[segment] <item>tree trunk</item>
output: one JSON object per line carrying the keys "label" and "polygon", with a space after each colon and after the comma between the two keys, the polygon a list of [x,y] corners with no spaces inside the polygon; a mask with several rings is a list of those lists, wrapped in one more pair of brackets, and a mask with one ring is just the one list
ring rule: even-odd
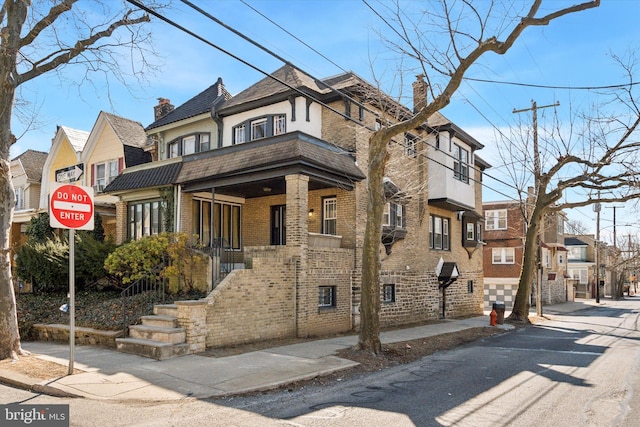
{"label": "tree trunk", "polygon": [[15,194],[11,178],[10,161],[10,147],[15,141],[15,137],[11,131],[11,118],[17,82],[16,67],[20,33],[27,13],[27,2],[8,2],[8,10],[6,26],[7,32],[3,31],[3,39],[0,52],[0,332],[0,360],[10,357],[15,359],[18,355],[25,354],[21,347],[17,318],[16,302],[11,272],[10,243],[11,226],[15,204]]}
{"label": "tree trunk", "polygon": [[537,202],[532,214],[529,223],[527,231],[520,278],[512,312],[507,320],[529,323],[530,296],[533,284],[537,281],[538,249],[538,236],[544,216],[545,209],[540,207],[541,203]]}
{"label": "tree trunk", "polygon": [[382,217],[385,200],[383,183],[387,158],[387,143],[380,131],[373,133],[369,141],[368,177],[367,186],[368,191],[367,212],[363,249],[361,299],[361,309],[360,314],[361,318],[358,347],[362,351],[370,351],[376,354],[381,352],[379,311],[380,307],[380,289],[379,284],[380,258],[380,249],[382,234]]}

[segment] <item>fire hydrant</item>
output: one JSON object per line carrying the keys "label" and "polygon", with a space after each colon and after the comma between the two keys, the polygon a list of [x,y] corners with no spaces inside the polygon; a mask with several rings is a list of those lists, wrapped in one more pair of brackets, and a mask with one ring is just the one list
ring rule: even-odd
{"label": "fire hydrant", "polygon": [[491,310],[490,317],[490,326],[497,326],[497,313],[495,309],[495,308]]}

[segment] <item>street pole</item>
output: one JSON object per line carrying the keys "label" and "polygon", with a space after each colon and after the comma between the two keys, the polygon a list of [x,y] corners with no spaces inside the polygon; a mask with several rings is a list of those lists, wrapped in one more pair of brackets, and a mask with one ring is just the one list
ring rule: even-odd
{"label": "street pole", "polygon": [[69,337],[70,350],[69,355],[68,375],[72,375],[74,370],[74,358],[75,336],[75,229],[69,229],[69,314],[70,318]]}
{"label": "street pole", "polygon": [[613,288],[613,284],[615,284],[617,288],[618,280],[617,274],[618,272],[616,271],[619,265],[617,246],[616,221],[616,209],[625,207],[623,206],[606,206],[609,208],[613,209],[613,242],[614,256],[615,258],[614,263],[615,269],[612,269],[611,279],[612,283],[612,293],[615,292],[617,296],[617,289],[614,291]]}
{"label": "street pole", "polygon": [[[537,110],[545,108],[556,107],[560,105],[559,102],[553,104],[542,106],[538,106],[535,100],[531,100],[532,104],[530,108],[520,109],[513,109],[513,114],[518,113],[532,111],[533,141],[534,171],[534,184],[536,200],[541,191],[540,186],[541,169],[540,158],[538,143],[538,137]],[[541,218],[542,223],[539,227],[538,235],[538,239],[536,285],[536,314],[539,318],[543,315],[542,308],[542,300],[541,296],[542,288],[542,256],[541,242],[543,241],[542,234],[542,229],[544,222],[544,218]]]}
{"label": "street pole", "polygon": [[[596,264],[595,269],[596,303],[600,303],[599,287],[600,257],[599,241],[600,237],[600,215],[601,207],[600,203],[596,203],[593,208],[597,215],[596,228],[595,251],[595,260]],[[598,194],[598,198],[601,196]]]}

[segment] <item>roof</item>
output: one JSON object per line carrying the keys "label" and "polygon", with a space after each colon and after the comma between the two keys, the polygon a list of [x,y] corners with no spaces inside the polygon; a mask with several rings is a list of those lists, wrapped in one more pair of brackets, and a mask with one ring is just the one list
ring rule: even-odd
{"label": "roof", "polygon": [[127,172],[127,170],[113,179],[104,190],[105,193],[114,193],[136,189],[151,188],[155,188],[174,184],[182,167],[182,163],[178,162],[172,162],[172,163],[150,168],[141,169]]}
{"label": "roof", "polygon": [[135,121],[109,113],[103,111],[102,113],[113,129],[120,141],[126,146],[136,147],[141,148],[145,146],[147,138],[144,128],[140,122]]}
{"label": "roof", "polygon": [[27,177],[27,180],[33,182],[41,182],[43,167],[49,153],[33,150],[27,150],[12,160],[13,161],[19,161]]}
{"label": "roof", "polygon": [[588,246],[588,244],[579,239],[575,237],[565,237],[564,242],[565,246]]}
{"label": "roof", "polygon": [[225,88],[221,78],[218,78],[215,84],[206,89],[181,105],[152,123],[146,129],[147,131],[205,113],[210,113],[213,106],[218,105],[224,101],[231,98],[230,93]]}
{"label": "roof", "polygon": [[290,65],[285,65],[271,74],[237,94],[222,104],[218,111],[222,114],[226,110],[255,101],[260,101],[278,94],[282,95],[292,93],[292,88],[301,89],[305,88],[317,93],[328,92],[327,88],[316,80],[303,73]]}
{"label": "roof", "polygon": [[184,164],[177,182],[183,184],[205,181],[215,186],[231,181],[248,183],[267,178],[282,177],[291,173],[300,173],[309,175],[314,180],[328,182],[348,188],[353,186],[354,181],[361,181],[365,176],[355,163],[350,154],[323,141],[301,132],[294,132],[274,137],[245,143],[184,157]]}
{"label": "roof", "polygon": [[90,133],[89,132],[71,128],[66,126],[59,126],[59,129],[63,130],[73,148],[77,152],[81,152],[83,149],[88,139]]}

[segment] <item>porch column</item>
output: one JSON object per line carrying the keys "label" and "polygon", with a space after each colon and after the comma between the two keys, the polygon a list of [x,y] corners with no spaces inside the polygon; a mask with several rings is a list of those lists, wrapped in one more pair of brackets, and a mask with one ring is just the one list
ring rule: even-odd
{"label": "porch column", "polygon": [[299,249],[306,252],[308,245],[308,176],[302,175],[286,175],[286,246]]}
{"label": "porch column", "polygon": [[116,218],[115,243],[119,245],[123,243],[127,240],[127,218],[128,214],[127,209],[127,202],[119,200],[115,203],[116,211]]}
{"label": "porch column", "polygon": [[294,331],[298,337],[308,337],[308,312],[314,300],[317,308],[317,293],[314,294],[308,278],[308,175],[286,175],[286,246],[291,258],[292,308],[294,315]]}

